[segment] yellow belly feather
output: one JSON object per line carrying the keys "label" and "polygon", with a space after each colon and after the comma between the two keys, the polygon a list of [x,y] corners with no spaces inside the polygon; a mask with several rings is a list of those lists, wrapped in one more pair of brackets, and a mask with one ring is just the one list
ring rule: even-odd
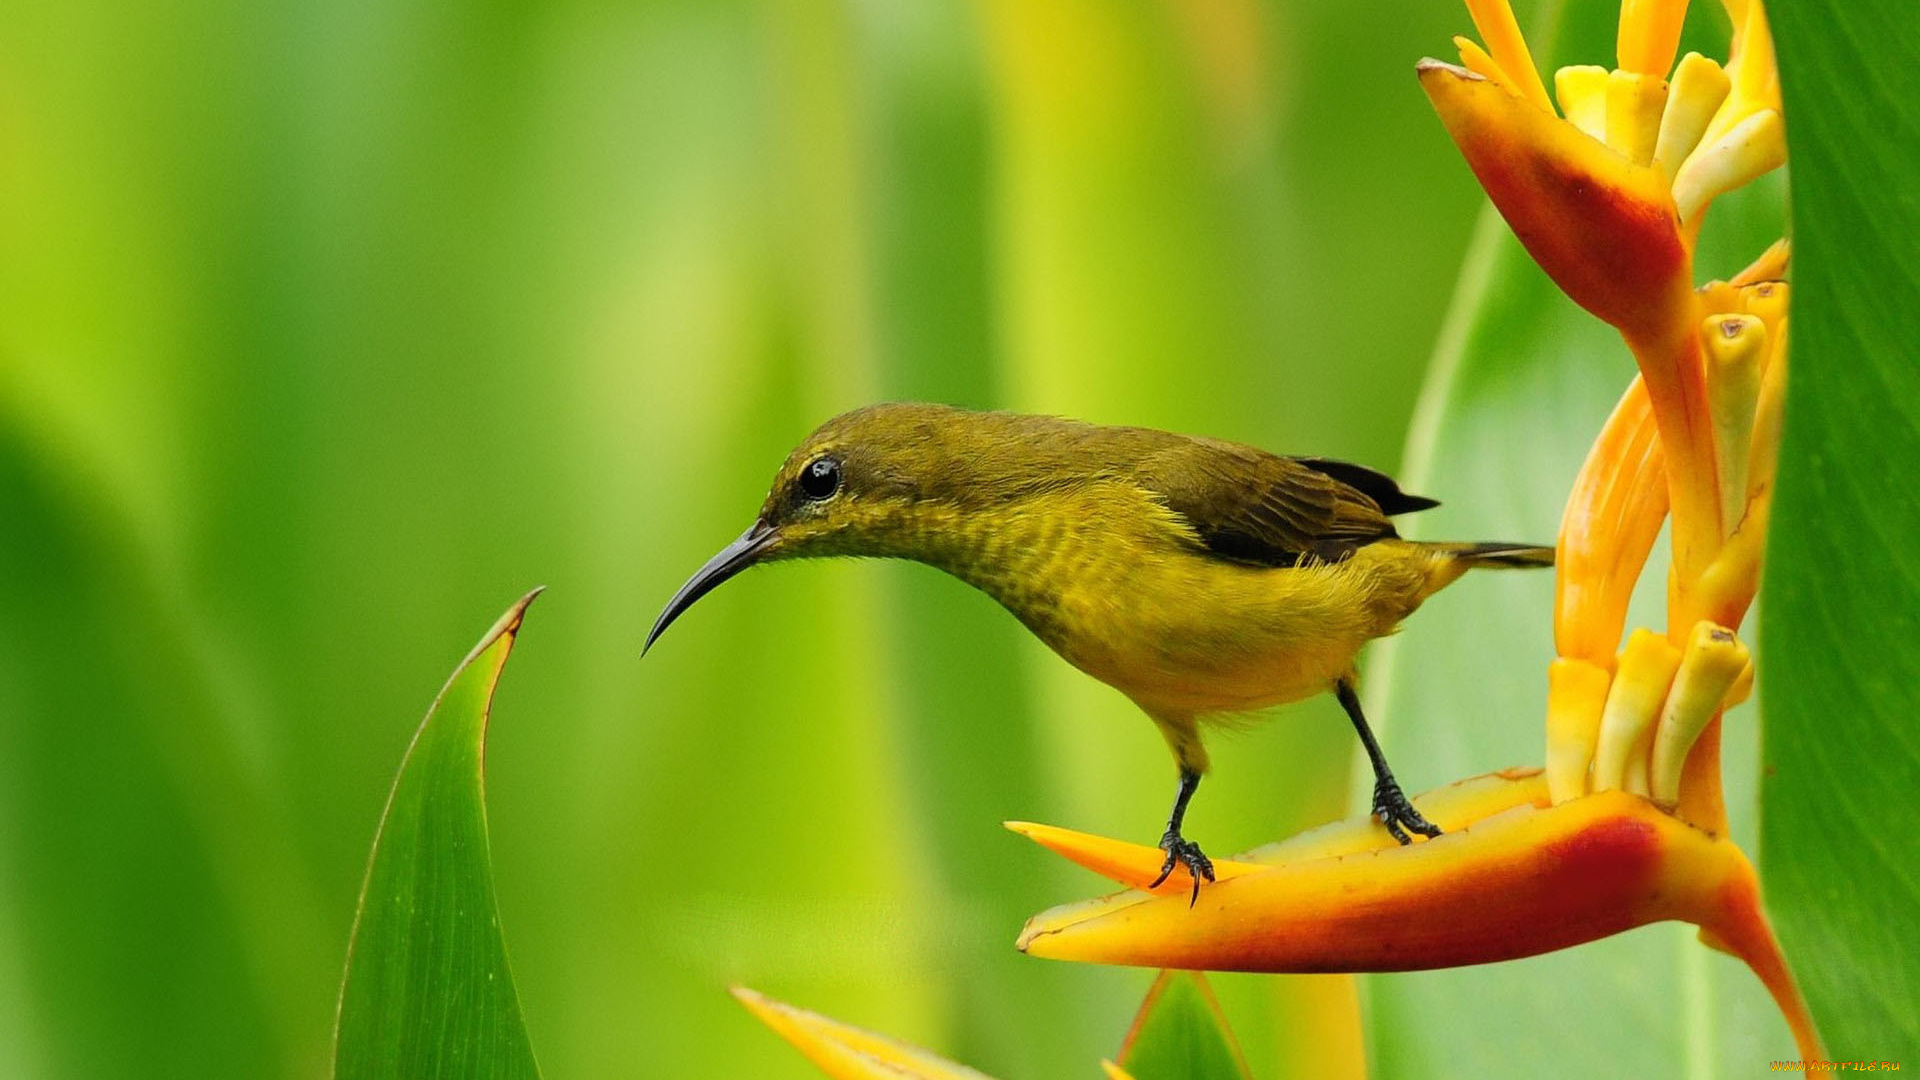
{"label": "yellow belly feather", "polygon": [[1189,723],[1196,718],[1247,712],[1325,692],[1348,670],[1364,642],[1392,632],[1430,593],[1453,578],[1450,558],[1415,544],[1390,539],[1367,545],[1342,562],[1272,569],[1226,561],[1203,552],[1179,517],[1134,486],[1115,482],[1034,500],[1017,519],[996,521],[991,549],[976,547],[949,569],[995,596],[1052,648],[1075,666],[1126,693],[1158,720]]}

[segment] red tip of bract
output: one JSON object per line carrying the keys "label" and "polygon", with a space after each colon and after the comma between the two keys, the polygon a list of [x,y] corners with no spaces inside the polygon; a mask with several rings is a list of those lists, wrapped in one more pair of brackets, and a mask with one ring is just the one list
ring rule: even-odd
{"label": "red tip of bract", "polygon": [[1571,298],[1601,319],[1631,334],[1651,335],[1670,324],[1675,312],[1691,301],[1690,259],[1669,189],[1658,171],[1631,162],[1570,124],[1467,69],[1427,59],[1417,67],[1424,90],[1479,181],[1530,255]]}

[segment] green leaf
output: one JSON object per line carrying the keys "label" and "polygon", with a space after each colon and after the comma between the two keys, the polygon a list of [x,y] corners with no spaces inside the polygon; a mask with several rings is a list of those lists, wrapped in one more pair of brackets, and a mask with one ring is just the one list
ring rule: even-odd
{"label": "green leaf", "polygon": [[[1365,977],[1370,1062],[1378,1078],[1507,1075],[1604,1078],[1626,1075],[1747,1076],[1765,1059],[1794,1057],[1791,1039],[1756,978],[1738,962],[1700,946],[1692,927],[1664,923],[1550,955],[1483,967]],[[1567,300],[1532,262],[1496,213],[1487,208],[1470,249],[1409,441],[1402,479],[1408,488],[1443,500],[1443,507],[1407,520],[1410,533],[1424,539],[1552,542],[1574,477],[1594,435],[1634,375],[1633,359],[1614,331]],[[1403,783],[1412,791],[1505,767],[1541,764],[1547,665],[1553,655],[1551,574],[1477,573],[1431,600],[1396,637],[1364,662],[1369,711]],[[1696,261],[1700,278],[1731,276],[1782,232],[1781,182],[1775,177],[1715,203]],[[1539,23],[1561,26],[1560,48],[1535,50],[1545,71],[1566,63],[1612,62],[1615,0],[1570,0],[1543,8]],[[1756,819],[1757,721],[1751,708],[1731,714],[1726,733],[1726,789],[1734,836],[1751,851]],[[1664,626],[1665,540],[1648,562],[1628,625]],[[1725,55],[1717,5],[1695,5],[1685,46]]]}
{"label": "green leaf", "polygon": [[1197,972],[1162,970],[1150,989],[1123,1044],[1117,1062],[1137,1080],[1251,1080],[1247,1064],[1205,976]]}
{"label": "green leaf", "polygon": [[540,590],[534,590],[508,610],[455,671],[421,725],[402,762],[370,857],[343,983],[335,1046],[335,1078],[533,1078],[539,1075],[524,1026],[500,928],[490,866],[484,794],[484,748],[491,698],[527,607]]}
{"label": "green leaf", "polygon": [[53,449],[0,416],[0,634],[0,1076],[51,1079],[165,1075],[167,1062],[201,1077],[291,1077],[310,1065],[337,974],[339,929],[322,925],[303,890],[304,864],[289,837],[281,794],[253,754],[246,723],[221,681],[224,654],[134,541],[132,520],[102,487],[77,482]]}
{"label": "green leaf", "polygon": [[1920,64],[1920,29],[1910,0],[1778,0],[1768,5],[1778,41],[1792,162],[1794,243],[1791,381],[1763,604],[1761,685],[1765,711],[1762,847],[1768,908],[1833,1059],[1900,1058],[1920,1044],[1920,876],[1907,821],[1920,781],[1920,729],[1914,725],[1920,678],[1920,503],[1905,493],[1905,470],[1920,459],[1919,267],[1913,243],[1920,229],[1912,178],[1920,172],[1920,98],[1887,82]]}

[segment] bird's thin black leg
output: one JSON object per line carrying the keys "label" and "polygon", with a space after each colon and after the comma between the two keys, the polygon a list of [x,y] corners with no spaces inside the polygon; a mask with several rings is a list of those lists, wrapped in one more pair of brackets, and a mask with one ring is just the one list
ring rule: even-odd
{"label": "bird's thin black leg", "polygon": [[1336,681],[1336,696],[1349,716],[1369,757],[1376,778],[1372,811],[1396,840],[1403,845],[1411,843],[1408,829],[1428,837],[1440,836],[1441,830],[1426,820],[1410,802],[1394,777],[1364,716],[1353,680],[1349,676]]}
{"label": "bird's thin black leg", "polygon": [[1167,855],[1161,871],[1150,887],[1157,887],[1169,877],[1176,865],[1184,865],[1192,878],[1193,888],[1190,906],[1196,904],[1201,880],[1214,881],[1215,875],[1211,861],[1202,851],[1198,845],[1182,836],[1181,827],[1187,807],[1200,781],[1200,773],[1182,766],[1180,773],[1179,787],[1164,835],[1159,846]]}

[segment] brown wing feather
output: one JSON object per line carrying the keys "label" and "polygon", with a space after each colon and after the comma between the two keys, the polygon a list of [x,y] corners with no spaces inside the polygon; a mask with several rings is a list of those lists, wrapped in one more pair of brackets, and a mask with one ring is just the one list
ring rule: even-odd
{"label": "brown wing feather", "polygon": [[1272,566],[1293,566],[1307,558],[1338,562],[1369,542],[1398,535],[1376,499],[1316,466],[1240,445],[1196,438],[1150,455],[1141,461],[1139,481],[1190,524],[1209,551],[1233,560]]}

